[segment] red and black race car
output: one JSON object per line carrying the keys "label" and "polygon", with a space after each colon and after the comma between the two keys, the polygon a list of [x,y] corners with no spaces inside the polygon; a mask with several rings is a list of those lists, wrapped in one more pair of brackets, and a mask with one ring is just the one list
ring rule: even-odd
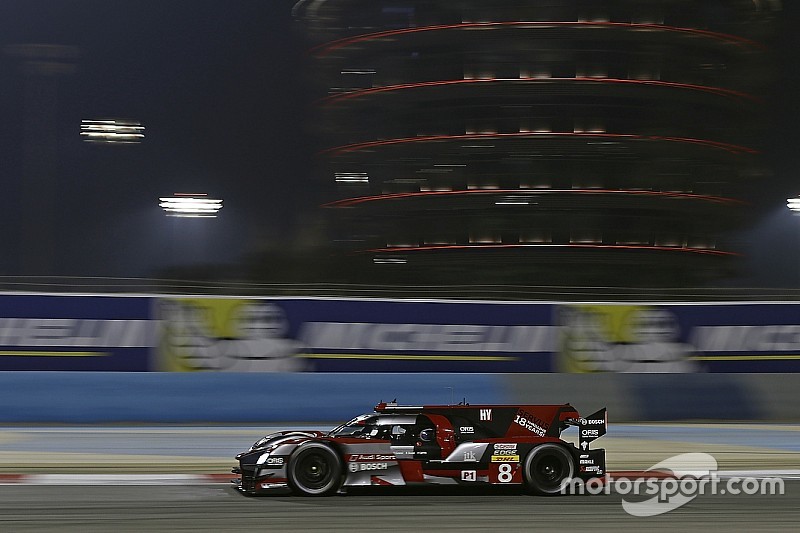
{"label": "red and black race car", "polygon": [[[351,486],[431,484],[451,485],[474,484],[520,485],[532,493],[548,495],[560,493],[570,479],[605,476],[605,449],[589,450],[589,442],[606,434],[607,420],[605,408],[583,419],[572,405],[481,405],[403,406],[392,403],[379,403],[373,413],[361,415],[329,432],[311,431],[285,431],[268,435],[258,441],[247,451],[236,455],[240,465],[232,470],[239,475],[238,488],[248,494],[261,494],[277,488],[290,488],[295,494],[320,496],[332,494]],[[577,425],[579,438],[577,446],[561,439],[561,431]]]}

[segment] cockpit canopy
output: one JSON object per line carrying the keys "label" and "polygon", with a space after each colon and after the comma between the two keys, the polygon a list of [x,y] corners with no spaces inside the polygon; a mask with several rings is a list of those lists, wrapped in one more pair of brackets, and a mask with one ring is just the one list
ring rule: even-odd
{"label": "cockpit canopy", "polygon": [[398,415],[392,414],[386,415],[373,413],[361,415],[330,431],[328,436],[337,437],[365,438],[387,440],[395,442],[416,440],[422,431],[426,429],[435,429],[435,425],[424,415]]}

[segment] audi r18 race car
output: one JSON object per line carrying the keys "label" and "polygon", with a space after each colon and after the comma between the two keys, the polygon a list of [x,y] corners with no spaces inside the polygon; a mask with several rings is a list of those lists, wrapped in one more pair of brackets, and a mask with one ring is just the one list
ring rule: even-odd
{"label": "audi r18 race car", "polygon": [[[583,419],[572,405],[482,405],[402,406],[395,403],[379,403],[373,413],[361,415],[329,432],[313,431],[283,431],[265,436],[236,457],[240,465],[232,471],[241,476],[236,485],[245,494],[261,494],[277,488],[290,488],[294,494],[312,496],[330,495],[347,487],[428,484],[446,485],[465,484],[520,485],[530,492],[545,495],[558,494],[572,477],[588,478],[605,476],[605,449],[589,450],[589,443],[606,433],[607,421],[605,408]],[[579,438],[577,446],[561,439],[561,431],[577,425]]]}

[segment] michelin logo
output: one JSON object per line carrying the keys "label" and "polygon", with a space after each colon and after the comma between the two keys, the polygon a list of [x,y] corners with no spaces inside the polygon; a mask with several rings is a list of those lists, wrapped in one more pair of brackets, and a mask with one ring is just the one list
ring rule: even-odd
{"label": "michelin logo", "polygon": [[88,319],[43,319],[21,318],[0,318],[0,346],[57,347],[118,347],[122,348],[135,347],[150,347],[154,345],[157,329],[157,322],[152,320],[110,320]]}
{"label": "michelin logo", "polygon": [[489,351],[519,353],[526,352],[551,352],[555,349],[558,330],[557,326],[506,326],[484,325],[416,324],[351,323],[328,322],[307,322],[303,326],[298,337],[308,350],[322,349],[349,350],[476,352]]}
{"label": "michelin logo", "polygon": [[734,352],[738,351],[757,352],[794,352],[800,350],[800,325],[781,325],[747,326],[700,326],[693,329],[690,342],[697,352]]}

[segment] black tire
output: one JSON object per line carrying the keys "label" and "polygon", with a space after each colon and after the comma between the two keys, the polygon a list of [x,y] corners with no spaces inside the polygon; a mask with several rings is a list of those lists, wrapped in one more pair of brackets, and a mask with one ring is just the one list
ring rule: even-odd
{"label": "black tire", "polygon": [[523,474],[527,490],[537,495],[559,495],[575,474],[575,465],[573,457],[565,447],[552,443],[545,443],[534,448],[529,452],[525,460]]}
{"label": "black tire", "polygon": [[288,484],[295,494],[307,496],[323,496],[335,493],[341,485],[343,469],[341,458],[330,446],[319,442],[309,442],[298,447],[290,459],[287,471]]}

